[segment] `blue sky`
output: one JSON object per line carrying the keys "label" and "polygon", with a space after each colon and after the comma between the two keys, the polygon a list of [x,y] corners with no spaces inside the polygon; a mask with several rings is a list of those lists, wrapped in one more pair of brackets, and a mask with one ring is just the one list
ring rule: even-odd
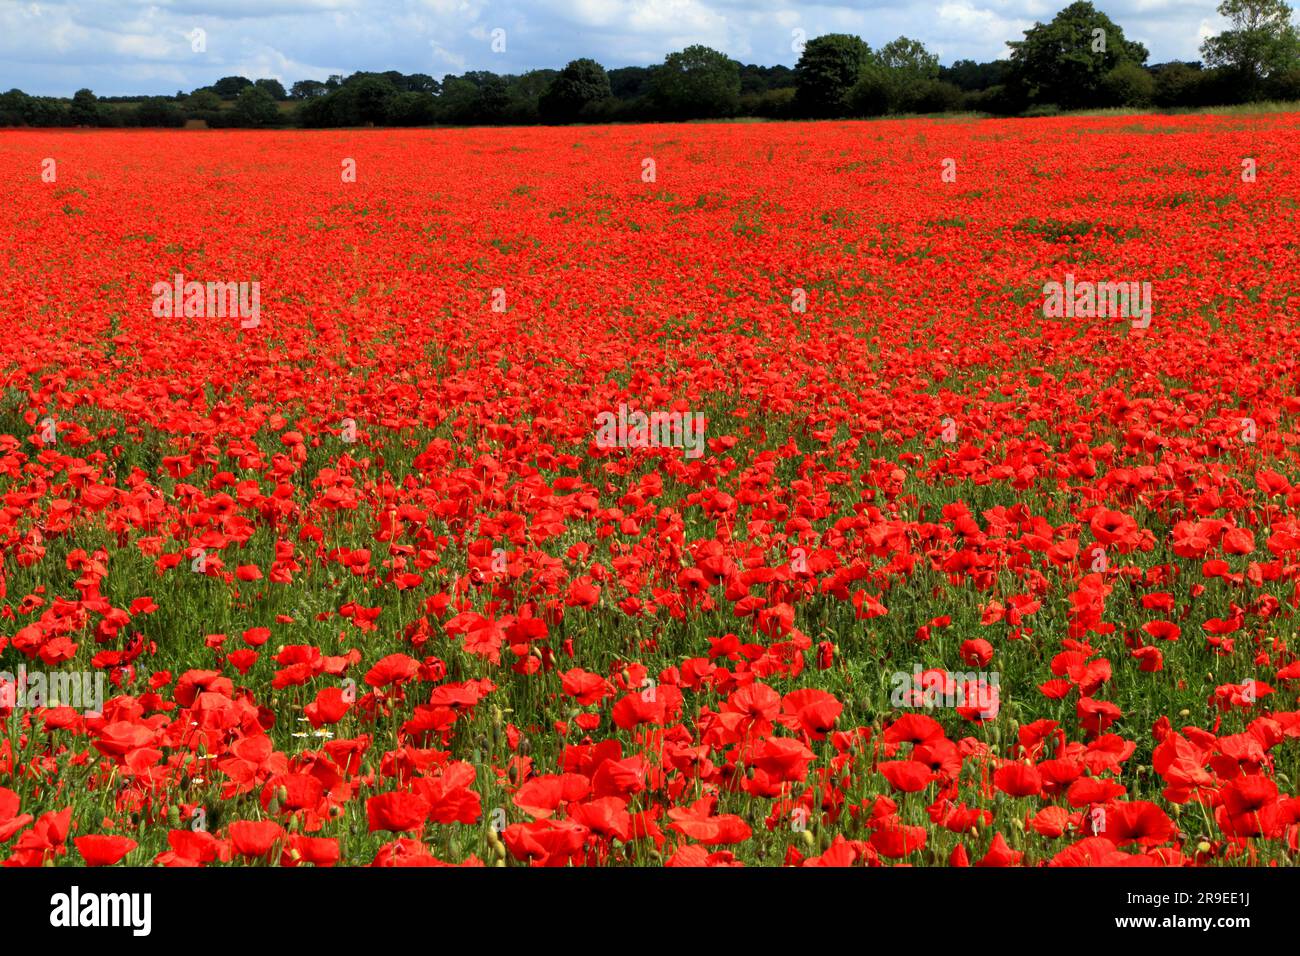
{"label": "blue sky", "polygon": [[[866,0],[814,3],[768,0],[231,0],[203,3],[192,0],[35,0],[0,0],[0,90],[16,87],[35,94],[66,96],[84,86],[102,95],[188,91],[230,74],[276,78],[285,83],[363,69],[429,73],[435,77],[477,69],[513,74],[540,67],[559,67],[571,59],[588,55],[608,67],[657,64],[667,53],[697,42],[712,46],[745,63],[794,65],[793,30],[803,30],[808,39],[827,32],[855,32],[874,47],[902,34],[922,41],[946,64],[960,58],[987,60],[1005,55],[1005,40],[1018,37],[1037,20],[1046,21],[1069,0]],[[1093,0],[1152,53],[1151,62],[1198,58],[1200,40],[1224,27],[1211,0]],[[504,30],[504,51],[492,50],[493,30]],[[194,51],[195,29],[204,31],[204,51]]]}

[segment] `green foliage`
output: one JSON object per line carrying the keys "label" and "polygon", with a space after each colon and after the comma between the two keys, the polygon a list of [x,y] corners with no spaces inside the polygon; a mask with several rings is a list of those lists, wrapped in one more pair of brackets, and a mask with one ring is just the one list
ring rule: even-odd
{"label": "green foliage", "polygon": [[256,79],[254,85],[268,93],[275,101],[282,101],[287,99],[288,95],[283,86],[279,81],[272,78]]}
{"label": "green foliage", "polygon": [[428,93],[412,92],[400,92],[386,102],[386,124],[394,126],[419,126],[432,124],[435,119],[435,98]]}
{"label": "green foliage", "polygon": [[273,96],[265,88],[255,85],[245,88],[238,96],[232,110],[232,119],[239,126],[254,128],[276,125],[280,116]]}
{"label": "green foliage", "polygon": [[1148,51],[1141,44],[1127,40],[1121,28],[1086,0],[1078,0],[1062,10],[1047,24],[1038,23],[1024,34],[1024,40],[1008,42],[1012,50],[1010,58],[1011,82],[1022,88],[1027,99],[1036,104],[1053,103],[1067,110],[1107,105],[1104,78],[1122,62],[1145,63]]}
{"label": "green foliage", "polygon": [[1264,81],[1300,67],[1300,38],[1292,21],[1292,9],[1282,0],[1223,0],[1218,9],[1219,14],[1230,21],[1232,28],[1204,41],[1201,52],[1209,66],[1222,68],[1231,73],[1246,99],[1258,98],[1264,90]]}
{"label": "green foliage", "polygon": [[651,98],[666,116],[679,119],[732,116],[738,110],[740,95],[740,64],[722,53],[702,45],[693,45],[682,51],[669,54],[662,65],[653,72],[650,82]]}
{"label": "green foliage", "polygon": [[179,127],[184,125],[185,117],[180,108],[167,97],[152,97],[144,100],[136,107],[130,119],[131,125],[146,127]]}
{"label": "green foliage", "polygon": [[[294,82],[289,93],[278,79],[230,76],[176,97],[98,97],[86,88],[69,99],[31,96],[16,89],[0,95],[0,126],[180,126],[187,118],[204,120],[211,126],[272,126],[288,120],[304,127],[394,126],[615,122],[743,117],[786,119],[967,111],[1007,115],[1053,115],[1059,111],[1116,107],[1178,109],[1265,100],[1300,100],[1300,39],[1285,0],[1223,0],[1218,9],[1232,27],[1202,46],[1209,68],[1177,61],[1144,68],[1147,52],[1087,0],[1078,0],[1012,42],[1009,60],[981,63],[962,59],[945,68],[918,40],[900,36],[874,51],[858,36],[830,33],[807,42],[796,67],[743,65],[718,50],[696,44],[668,55],[658,67],[621,67],[608,73],[593,59],[572,60],[562,71],[541,69],[514,76],[475,70],[440,81],[424,73],[362,72]],[[293,100],[293,108],[282,112],[277,102]]]}
{"label": "green foliage", "polygon": [[1137,64],[1130,61],[1120,63],[1103,78],[1102,90],[1106,100],[1110,105],[1126,107],[1138,107],[1149,106],[1153,101],[1155,90],[1155,82],[1150,73]]}
{"label": "green foliage", "polygon": [[211,86],[213,90],[224,99],[233,100],[246,88],[253,85],[252,81],[242,76],[229,76],[220,79]]}
{"label": "green foliage", "polygon": [[578,119],[586,108],[612,97],[609,79],[603,67],[592,59],[582,58],[570,62],[560,72],[539,100],[539,108],[542,118],[552,122],[572,122]]}
{"label": "green foliage", "polygon": [[851,112],[849,97],[864,68],[871,60],[871,48],[858,37],[845,34],[828,34],[808,41],[794,71],[796,93],[794,106],[801,115],[815,117],[830,117],[846,115]]}
{"label": "green foliage", "polygon": [[74,94],[69,110],[70,121],[76,126],[94,126],[98,124],[100,111],[98,99],[91,90],[83,88],[79,90]]}

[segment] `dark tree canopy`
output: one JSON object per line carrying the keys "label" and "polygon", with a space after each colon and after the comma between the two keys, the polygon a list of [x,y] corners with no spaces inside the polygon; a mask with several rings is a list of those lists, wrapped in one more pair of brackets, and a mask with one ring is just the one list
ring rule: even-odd
{"label": "dark tree canopy", "polygon": [[693,45],[682,51],[669,54],[662,65],[655,69],[651,79],[651,97],[666,116],[681,118],[726,117],[734,114],[739,106],[740,85],[740,64],[722,53],[702,45]]}
{"label": "dark tree canopy", "polygon": [[1148,52],[1141,44],[1127,40],[1121,28],[1086,0],[1078,0],[1062,10],[1047,24],[1038,23],[1024,34],[1024,40],[1009,41],[1011,78],[1031,101],[1050,103],[1069,109],[1107,105],[1103,79],[1122,62],[1130,62],[1140,65],[1146,62]]}
{"label": "dark tree canopy", "polygon": [[603,67],[594,60],[583,58],[569,62],[560,72],[540,99],[539,106],[542,117],[550,121],[571,122],[577,119],[585,109],[611,97],[610,81]]}
{"label": "dark tree canopy", "polygon": [[871,49],[860,37],[844,34],[828,34],[814,39],[806,44],[794,71],[796,94],[796,106],[803,115],[824,117],[845,115],[849,112],[848,93],[857,82],[864,67],[870,62]]}

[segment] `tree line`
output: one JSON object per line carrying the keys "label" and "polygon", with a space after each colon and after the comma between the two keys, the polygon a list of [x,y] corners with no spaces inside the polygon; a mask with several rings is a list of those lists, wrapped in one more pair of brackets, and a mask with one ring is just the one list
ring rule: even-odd
{"label": "tree line", "polygon": [[228,76],[208,86],[170,97],[99,97],[83,88],[70,99],[32,96],[15,89],[0,95],[0,126],[119,126],[300,127],[402,126],[673,121],[747,116],[775,119],[866,117],[892,114],[970,111],[1000,115],[1049,115],[1058,111],[1109,107],[1180,108],[1228,105],[1263,100],[1300,101],[1300,38],[1285,0],[1223,0],[1218,9],[1230,26],[1202,43],[1202,61],[1147,65],[1148,51],[1088,0],[1078,0],[1009,43],[1008,58],[982,63],[962,59],[946,67],[918,41],[902,36],[874,50],[858,36],[829,33],[806,42],[795,67],[746,65],[701,44],[670,54],[658,66],[605,69],[592,58],[575,59],[560,70],[538,69],[515,76],[475,70],[439,80],[423,73],[363,72],[295,82],[288,90],[277,80]]}

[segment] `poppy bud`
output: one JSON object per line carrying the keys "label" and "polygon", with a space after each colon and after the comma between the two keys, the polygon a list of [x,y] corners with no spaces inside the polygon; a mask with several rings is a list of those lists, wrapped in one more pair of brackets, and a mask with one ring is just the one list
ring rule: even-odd
{"label": "poppy bud", "polygon": [[522,755],[527,756],[531,753],[532,747],[530,739],[525,737],[520,740],[519,747],[519,753]]}
{"label": "poppy bud", "polygon": [[168,821],[170,826],[175,829],[180,827],[180,813],[178,805],[172,804],[168,809]]}
{"label": "poppy bud", "polygon": [[812,831],[804,829],[801,833],[801,837],[803,841],[809,848],[813,848],[815,845],[815,837]]}

